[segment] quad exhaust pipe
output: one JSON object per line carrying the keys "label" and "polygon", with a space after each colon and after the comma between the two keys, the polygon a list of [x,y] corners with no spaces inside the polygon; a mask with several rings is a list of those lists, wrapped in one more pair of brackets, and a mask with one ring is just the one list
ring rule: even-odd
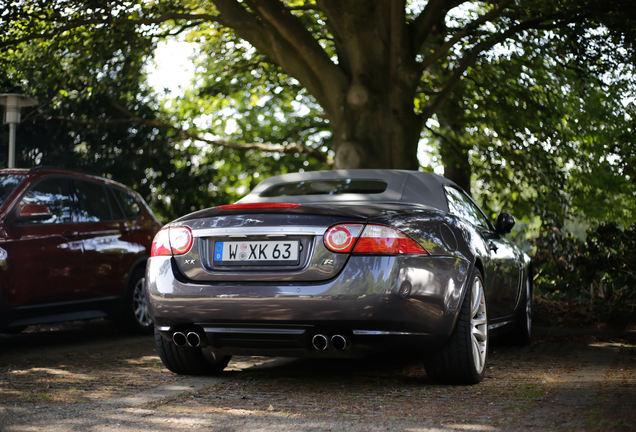
{"label": "quad exhaust pipe", "polygon": [[333,335],[331,338],[331,344],[334,349],[340,351],[346,350],[346,349],[350,348],[351,344],[350,340],[346,337],[342,335]]}
{"label": "quad exhaust pipe", "polygon": [[315,349],[319,351],[324,351],[330,348],[340,351],[346,350],[351,347],[351,343],[349,339],[345,336],[337,334],[330,337],[322,334],[315,334],[312,339],[312,344]]}
{"label": "quad exhaust pipe", "polygon": [[195,348],[202,346],[202,340],[200,335],[196,332],[190,332],[186,333],[180,332],[175,332],[172,337],[172,341],[178,346],[187,346]]}
{"label": "quad exhaust pipe", "polygon": [[315,349],[319,351],[323,351],[327,349],[329,346],[329,339],[324,335],[320,334],[316,334],[312,339],[312,344]]}

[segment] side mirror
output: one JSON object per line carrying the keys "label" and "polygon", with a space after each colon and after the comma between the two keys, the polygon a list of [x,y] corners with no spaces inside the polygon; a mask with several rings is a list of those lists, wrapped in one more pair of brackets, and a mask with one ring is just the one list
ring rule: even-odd
{"label": "side mirror", "polygon": [[505,234],[510,233],[516,222],[515,217],[508,213],[502,212],[498,217],[495,225],[495,229],[498,234]]}
{"label": "side mirror", "polygon": [[28,203],[23,206],[20,211],[19,215],[13,220],[19,223],[23,222],[27,222],[44,221],[52,218],[53,215],[50,209],[47,205],[40,204]]}

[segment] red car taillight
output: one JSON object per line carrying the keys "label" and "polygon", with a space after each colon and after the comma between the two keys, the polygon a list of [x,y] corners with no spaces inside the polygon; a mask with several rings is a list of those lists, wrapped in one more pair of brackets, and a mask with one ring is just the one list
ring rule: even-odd
{"label": "red car taillight", "polygon": [[[341,224],[333,226],[327,230],[324,236],[324,241],[327,248],[334,252],[352,252],[356,254],[428,254],[426,250],[411,238],[397,230],[383,225],[375,225],[371,224],[366,226],[359,224]],[[363,227],[364,231],[359,235]]]}
{"label": "red car taillight", "polygon": [[160,256],[181,255],[187,253],[191,249],[193,242],[193,235],[190,228],[181,226],[182,227],[171,227],[160,230],[154,238],[151,249],[151,257]]}

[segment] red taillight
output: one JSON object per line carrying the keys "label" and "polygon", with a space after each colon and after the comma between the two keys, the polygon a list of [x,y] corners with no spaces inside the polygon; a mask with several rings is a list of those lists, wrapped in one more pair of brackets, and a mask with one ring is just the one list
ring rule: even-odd
{"label": "red taillight", "polygon": [[226,210],[240,210],[263,209],[275,209],[296,208],[300,206],[300,204],[286,203],[248,203],[244,204],[236,204],[216,206],[217,209]]}
{"label": "red taillight", "polygon": [[193,242],[193,238],[192,231],[187,227],[170,227],[162,229],[158,232],[153,241],[151,251],[151,256],[162,256],[181,255],[187,253],[191,249]]}
{"label": "red taillight", "polygon": [[397,230],[383,225],[340,224],[331,227],[325,232],[324,237],[325,246],[330,250],[334,252],[352,252],[358,254],[428,254],[427,251],[411,238]]}
{"label": "red taillight", "polygon": [[411,238],[397,230],[386,226],[378,225],[367,225],[355,246],[353,253],[386,254],[428,254],[427,251]]}
{"label": "red taillight", "polygon": [[334,252],[350,252],[355,241],[363,226],[362,224],[342,224],[331,227],[327,230],[324,236],[324,241],[327,248]]}

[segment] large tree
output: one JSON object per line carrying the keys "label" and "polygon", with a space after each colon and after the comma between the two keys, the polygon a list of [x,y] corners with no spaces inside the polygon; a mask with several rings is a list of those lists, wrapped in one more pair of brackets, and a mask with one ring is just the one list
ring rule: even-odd
{"label": "large tree", "polygon": [[[521,121],[538,121],[552,132],[559,133],[558,116],[565,112],[546,107],[553,114],[540,119],[506,102],[497,107],[475,102],[491,94],[509,103],[512,98],[524,99],[523,76],[546,72],[545,76],[563,76],[557,68],[574,63],[580,73],[561,87],[590,80],[595,83],[617,64],[633,63],[634,9],[628,0],[593,2],[585,0],[530,0],[470,1],[326,0],[306,1],[254,0],[88,1],[68,0],[46,1],[23,0],[10,3],[0,16],[6,24],[0,37],[0,50],[78,37],[86,31],[104,42],[96,53],[120,55],[115,41],[132,33],[136,38],[153,40],[187,31],[197,34],[202,46],[218,56],[220,45],[241,56],[225,56],[237,62],[222,72],[217,58],[212,59],[207,69],[219,75],[236,73],[233,86],[248,72],[263,73],[286,86],[301,85],[323,111],[316,116],[327,121],[332,133],[330,144],[335,154],[335,168],[418,168],[417,148],[425,126],[438,137],[447,175],[469,190],[471,176],[469,154],[475,143],[465,138],[478,129],[485,139],[517,114]],[[197,124],[181,120],[166,121],[180,137],[199,139],[210,144],[288,152],[308,152],[320,157],[322,143],[314,147],[297,142],[261,143],[229,143],[207,138]],[[228,92],[223,81],[208,75],[195,97]],[[467,108],[493,112],[500,121],[477,125],[466,120]],[[523,57],[523,51],[549,55],[548,62],[507,61],[504,49]],[[527,144],[542,138],[535,135],[521,138],[516,132],[529,130],[516,124],[509,137]],[[549,152],[537,145],[528,153],[545,159],[542,167],[555,162]],[[512,92],[500,85],[507,69],[517,74]],[[140,122],[156,121],[140,115],[131,103],[128,118]],[[516,153],[487,150],[493,146],[481,146],[482,154],[507,157]],[[97,66],[100,56],[86,50]],[[436,118],[439,128],[431,127],[429,120]],[[253,49],[245,49],[240,39],[248,42]],[[492,160],[486,159],[482,166],[492,166]],[[553,103],[551,97],[537,103]]]}

